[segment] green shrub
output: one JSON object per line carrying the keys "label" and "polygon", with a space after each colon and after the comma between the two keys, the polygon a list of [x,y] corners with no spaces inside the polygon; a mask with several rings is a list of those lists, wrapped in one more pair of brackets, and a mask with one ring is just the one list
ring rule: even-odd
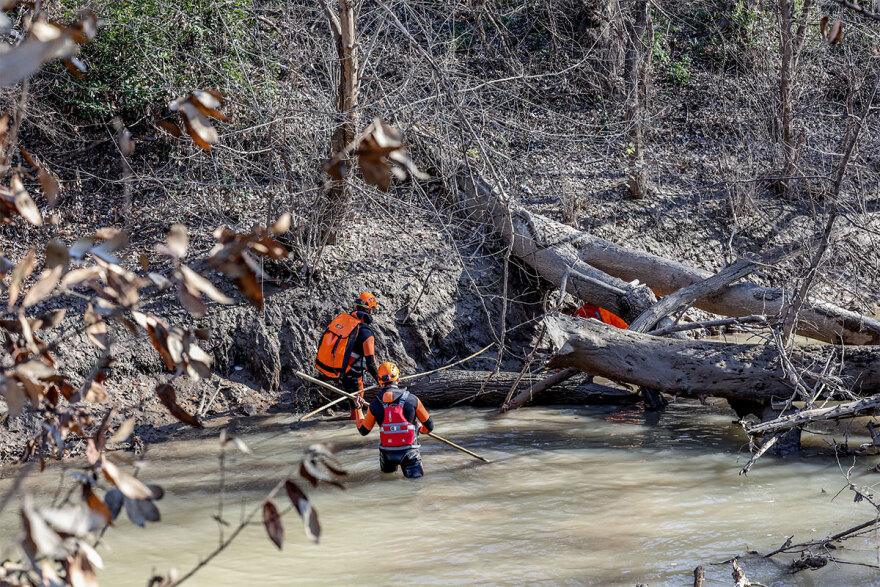
{"label": "green shrub", "polygon": [[[253,53],[256,34],[266,37],[266,32],[255,33],[255,23],[248,12],[253,0],[104,0],[87,3],[80,0],[61,0],[58,14],[52,15],[65,23],[75,20],[77,12],[87,5],[98,14],[101,24],[97,38],[83,48],[80,57],[90,69],[83,80],[70,79],[70,89],[56,95],[61,107],[66,106],[83,120],[104,119],[110,114],[123,114],[126,118],[142,116],[155,106],[166,103],[168,99],[197,87],[221,87],[248,80],[257,63],[247,57]],[[50,74],[64,70],[64,65],[54,64],[46,71]]]}

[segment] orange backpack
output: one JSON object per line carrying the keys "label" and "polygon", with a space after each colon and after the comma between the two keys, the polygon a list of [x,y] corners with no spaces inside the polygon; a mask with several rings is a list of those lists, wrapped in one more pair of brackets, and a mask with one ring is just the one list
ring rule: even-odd
{"label": "orange backpack", "polygon": [[340,378],[348,369],[353,346],[356,341],[361,321],[350,314],[344,313],[337,316],[328,326],[320,341],[315,365],[318,370],[329,378],[336,379]]}

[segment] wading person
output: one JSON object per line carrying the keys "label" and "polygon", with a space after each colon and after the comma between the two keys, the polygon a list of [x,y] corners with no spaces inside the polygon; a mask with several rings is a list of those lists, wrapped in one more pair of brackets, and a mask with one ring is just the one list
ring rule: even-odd
{"label": "wading person", "polygon": [[356,422],[358,430],[365,437],[377,423],[380,427],[380,468],[383,473],[394,473],[399,465],[406,478],[418,478],[424,475],[419,448],[418,433],[432,432],[434,426],[431,418],[421,401],[407,390],[398,386],[399,371],[396,365],[390,362],[385,362],[379,368],[379,377],[382,388],[376,398],[370,403],[365,417],[359,408],[366,405],[362,397],[358,396],[358,408],[356,412]]}
{"label": "wading person", "polygon": [[[378,385],[380,381],[375,354],[375,337],[372,329],[373,313],[378,307],[376,297],[368,292],[363,292],[355,301],[354,311],[338,315],[327,327],[320,340],[315,365],[319,372],[321,380],[338,383],[347,393],[355,393],[364,388],[363,376],[367,370]],[[351,412],[351,419],[355,419],[355,407],[352,402],[348,401]]]}

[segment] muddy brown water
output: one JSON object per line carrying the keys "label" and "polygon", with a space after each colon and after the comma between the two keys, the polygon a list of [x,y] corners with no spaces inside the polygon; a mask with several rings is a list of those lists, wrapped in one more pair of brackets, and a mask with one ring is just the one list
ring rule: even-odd
{"label": "muddy brown water", "polygon": [[[226,518],[234,523],[276,483],[311,441],[332,442],[344,448],[338,456],[351,473],[347,490],[310,490],[323,530],[320,545],[308,542],[294,513],[285,515],[286,539],[279,553],[259,523],[247,528],[234,544],[191,580],[192,585],[237,586],[249,584],[286,585],[502,584],[507,585],[691,585],[694,566],[705,565],[709,585],[731,585],[730,565],[711,565],[748,550],[771,551],[793,533],[796,540],[816,539],[871,518],[871,506],[853,503],[849,490],[834,498],[845,483],[839,464],[820,437],[810,437],[805,456],[763,459],[747,478],[737,474],[749,457],[742,433],[723,401],[715,400],[711,407],[692,402],[673,403],[662,416],[647,416],[638,408],[530,408],[495,419],[485,410],[461,409],[436,411],[437,432],[493,459],[493,464],[481,464],[428,438],[422,445],[427,476],[418,482],[379,473],[375,437],[361,438],[349,422],[319,422],[286,432],[291,417],[277,417],[241,434],[255,452],[252,456],[228,451]],[[212,438],[153,445],[141,478],[165,486],[166,496],[159,504],[164,520],[142,530],[123,518],[106,533],[107,546],[99,548],[107,566],[98,574],[102,585],[144,585],[152,572],[191,568],[216,545],[217,440]],[[751,579],[769,585],[880,585],[880,575],[869,568],[845,565],[792,575],[781,562],[749,559],[742,563]],[[878,537],[869,536],[837,552],[843,559],[878,564]],[[56,466],[26,485],[42,502],[51,500],[61,470]],[[858,461],[853,474],[860,483],[871,484],[872,458]],[[8,545],[19,522],[11,508],[0,517]]]}

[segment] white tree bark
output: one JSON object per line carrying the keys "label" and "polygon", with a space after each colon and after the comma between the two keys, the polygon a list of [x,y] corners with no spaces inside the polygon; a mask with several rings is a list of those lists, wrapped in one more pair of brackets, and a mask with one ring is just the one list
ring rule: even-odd
{"label": "white tree bark", "polygon": [[[778,350],[770,345],[691,341],[662,338],[611,327],[595,320],[584,320],[558,315],[546,317],[547,333],[557,351],[549,365],[553,367],[572,367],[588,373],[673,394],[693,397],[712,396],[763,402],[772,398],[788,399],[794,392],[783,372]],[[858,394],[869,395],[880,393],[880,350],[873,347],[847,347],[844,352],[845,360],[838,375],[843,386]],[[790,355],[796,366],[807,369],[812,365],[824,365],[831,353],[838,353],[838,348],[829,344],[795,348]],[[810,374],[803,377],[808,383],[812,383]]]}
{"label": "white tree bark", "polygon": [[[530,213],[514,203],[503,204],[486,184],[472,184],[462,181],[463,206],[477,218],[491,225],[506,243],[513,233],[515,255],[534,268],[544,278],[558,287],[567,269],[590,276],[607,284],[604,289],[580,279],[568,284],[568,291],[583,300],[593,302],[631,321],[632,303],[625,303],[619,292],[608,288],[622,289],[635,279],[645,284],[658,296],[663,296],[712,277],[713,272],[607,241],[537,214]],[[805,336],[828,342],[856,345],[880,345],[880,321],[842,308],[815,297],[810,297],[801,309],[797,332]],[[694,306],[722,316],[740,317],[758,314],[771,318],[781,313],[794,292],[743,282],[727,286],[714,295],[697,299]],[[634,305],[650,306],[649,297]]]}

